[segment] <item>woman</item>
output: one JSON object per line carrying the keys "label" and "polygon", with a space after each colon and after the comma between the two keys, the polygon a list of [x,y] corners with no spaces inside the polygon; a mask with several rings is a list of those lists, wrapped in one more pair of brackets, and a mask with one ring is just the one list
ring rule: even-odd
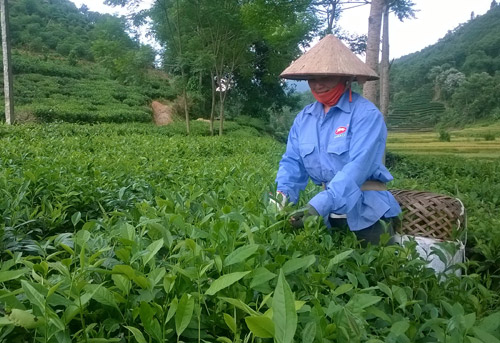
{"label": "woman", "polygon": [[[377,244],[386,227],[380,220],[388,223],[401,212],[399,205],[390,192],[386,190],[385,183],[394,179],[382,163],[387,133],[386,126],[382,114],[373,104],[359,95],[351,91],[350,85],[352,81],[373,80],[379,77],[334,36],[328,35],[306,53],[294,62],[280,76],[284,78],[308,80],[311,91],[317,101],[307,106],[298,114],[290,131],[286,151],[281,160],[276,180],[278,192],[292,203],[298,202],[299,192],[305,188],[310,177],[315,184],[324,185],[324,190],[320,192],[309,201],[308,210],[302,214],[321,215],[325,220],[326,225],[338,228],[347,225],[360,239],[373,244]],[[301,226],[302,215],[291,217],[292,226]]]}

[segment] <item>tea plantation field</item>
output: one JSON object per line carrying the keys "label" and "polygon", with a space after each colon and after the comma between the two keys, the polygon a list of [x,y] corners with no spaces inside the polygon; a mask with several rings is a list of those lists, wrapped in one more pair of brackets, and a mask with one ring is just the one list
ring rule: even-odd
{"label": "tea plantation field", "polygon": [[[500,342],[499,272],[500,268],[500,163],[498,159],[472,159],[463,157],[388,153],[387,163],[396,179],[389,187],[427,190],[459,196],[467,206],[469,222],[468,261],[460,266],[463,276],[450,275],[440,280],[416,255],[414,244],[362,248],[350,232],[328,233],[320,220],[311,218],[300,231],[290,228],[287,215],[296,208],[289,206],[280,214],[268,206],[268,193],[274,191],[274,179],[284,145],[255,131],[228,122],[225,137],[209,137],[203,123],[193,123],[194,136],[185,137],[181,125],[161,129],[145,123],[88,125],[56,124],[0,127],[0,342],[322,342],[448,342],[489,343]],[[311,184],[302,195],[301,206],[318,190]]]}

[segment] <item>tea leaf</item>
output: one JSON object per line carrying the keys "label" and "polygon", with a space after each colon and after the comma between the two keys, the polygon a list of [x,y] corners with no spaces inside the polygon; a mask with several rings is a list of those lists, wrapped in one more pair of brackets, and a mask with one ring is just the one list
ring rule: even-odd
{"label": "tea leaf", "polygon": [[391,289],[385,284],[381,282],[378,282],[377,285],[381,291],[387,295],[391,300],[393,296]]}
{"label": "tea leaf", "polygon": [[223,313],[224,320],[226,324],[235,335],[237,332],[236,322],[234,318],[230,315],[226,313]]}
{"label": "tea leaf", "polygon": [[391,327],[390,332],[395,335],[397,336],[404,335],[410,326],[408,320],[400,320],[402,321],[395,322]]}
{"label": "tea leaf", "polygon": [[351,250],[348,250],[338,254],[332,258],[329,262],[326,270],[330,273],[334,266],[339,264],[346,259],[352,254],[354,250],[353,249],[349,249]]}
{"label": "tea leaf", "polygon": [[21,284],[24,291],[27,297],[30,301],[30,302],[38,307],[42,312],[45,312],[45,297],[34,288],[31,284],[24,280],[21,280]]}
{"label": "tea leaf", "polygon": [[250,284],[250,288],[254,288],[255,287],[271,280],[275,278],[277,275],[271,272],[266,268],[265,267],[261,267],[254,270],[252,274],[253,278]]}
{"label": "tea leaf", "polygon": [[179,302],[175,316],[175,324],[177,336],[180,336],[187,327],[191,320],[193,314],[194,308],[194,297],[186,293],[184,293]]}
{"label": "tea leaf", "polygon": [[71,221],[74,227],[76,227],[76,226],[80,220],[81,218],[81,213],[79,212],[77,212],[73,214],[71,218]]}
{"label": "tea leaf", "polygon": [[134,336],[138,343],[147,343],[147,342],[142,333],[140,330],[134,327],[129,326],[125,326]]}
{"label": "tea leaf", "polygon": [[245,303],[239,299],[230,298],[224,297],[219,297],[219,299],[220,299],[227,302],[240,309],[244,311],[248,314],[253,316],[257,316],[261,314],[251,308]]}
{"label": "tea leaf", "polygon": [[86,286],[86,290],[88,290],[93,294],[92,298],[96,301],[104,305],[110,306],[119,309],[118,305],[111,291],[106,288],[103,284],[95,285],[96,284],[93,284]]}
{"label": "tea leaf", "polygon": [[482,340],[483,342],[494,343],[500,343],[500,340],[489,333],[477,327],[474,327],[472,330],[474,334],[477,338]]}
{"label": "tea leaf", "polygon": [[177,276],[170,274],[168,274],[164,276],[163,283],[163,287],[166,293],[168,294],[172,289],[175,283],[176,277]]}
{"label": "tea leaf", "polygon": [[382,297],[368,294],[355,294],[350,300],[346,306],[352,308],[353,312],[357,312],[363,309],[373,305],[377,303],[381,300],[382,300]]}
{"label": "tea leaf", "polygon": [[119,274],[113,274],[111,277],[114,282],[115,286],[121,291],[122,291],[124,295],[128,295],[131,287],[131,282],[128,278],[123,275]]}
{"label": "tea leaf", "polygon": [[0,283],[10,281],[16,279],[25,274],[28,270],[26,269],[20,269],[18,270],[4,271],[0,271]]}
{"label": "tea leaf", "polygon": [[153,308],[146,302],[142,301],[140,305],[139,313],[142,323],[148,334],[154,338],[154,340],[160,342],[161,340],[161,329],[160,325],[158,321],[155,317],[155,312]]}
{"label": "tea leaf", "polygon": [[400,287],[392,285],[392,291],[393,295],[396,300],[400,305],[401,309],[402,308],[406,305],[407,301],[408,300],[407,295],[404,289]]}
{"label": "tea leaf", "polygon": [[500,325],[500,312],[495,312],[487,317],[482,319],[479,325],[478,326],[480,329],[488,332],[492,332],[496,330]]}
{"label": "tea leaf", "polygon": [[251,244],[249,245],[243,246],[237,249],[227,256],[224,260],[224,266],[228,266],[245,261],[246,259],[252,255],[259,249],[259,245],[255,244]]}
{"label": "tea leaf", "polygon": [[293,294],[285,278],[283,270],[280,270],[277,284],[274,292],[272,309],[273,307],[273,321],[275,325],[275,338],[278,343],[292,343],[295,333],[297,325],[297,315],[295,309],[295,303]]}
{"label": "tea leaf", "polygon": [[249,316],[245,317],[245,321],[249,329],[256,337],[263,338],[274,338],[274,325],[273,320],[265,316]]}
{"label": "tea leaf", "polygon": [[168,323],[170,320],[175,314],[177,310],[178,304],[178,299],[176,298],[174,298],[170,304],[170,305],[165,322],[164,324]]}
{"label": "tea leaf", "polygon": [[11,320],[7,317],[0,317],[0,327],[6,326],[7,325],[11,325],[13,324]]}
{"label": "tea leaf", "polygon": [[205,294],[209,295],[213,295],[220,291],[221,290],[230,286],[241,279],[245,276],[251,272],[249,271],[245,272],[237,272],[224,275],[220,277],[211,284],[209,288],[205,293]]}
{"label": "tea leaf", "polygon": [[312,321],[311,321],[307,323],[303,330],[302,335],[302,343],[313,343],[316,335],[316,323]]}
{"label": "tea leaf", "polygon": [[133,268],[128,265],[115,265],[112,270],[112,273],[121,274],[123,274],[127,276],[129,280],[133,280],[135,277],[135,272]]}
{"label": "tea leaf", "polygon": [[465,322],[465,328],[466,330],[470,330],[474,325],[476,321],[476,315],[475,313],[471,313],[464,316]]}
{"label": "tea leaf", "polygon": [[310,266],[315,263],[316,259],[317,258],[313,255],[303,257],[299,258],[293,258],[285,263],[282,268],[284,275],[287,275],[299,269],[306,268]]}
{"label": "tea leaf", "polygon": [[150,244],[146,249],[147,253],[143,258],[143,264],[146,265],[156,254],[163,246],[164,242],[163,238],[160,239],[155,241]]}
{"label": "tea leaf", "polygon": [[342,285],[341,285],[334,290],[333,293],[334,294],[337,296],[341,295],[346,293],[353,289],[353,285],[351,284],[344,284]]}

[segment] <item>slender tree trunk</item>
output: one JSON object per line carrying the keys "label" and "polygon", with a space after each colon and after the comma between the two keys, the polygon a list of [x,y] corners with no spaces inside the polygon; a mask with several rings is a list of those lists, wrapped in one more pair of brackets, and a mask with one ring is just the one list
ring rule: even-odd
{"label": "slender tree trunk", "polygon": [[224,105],[225,91],[223,91],[221,90],[219,94],[220,94],[220,100],[219,98],[220,104],[220,114],[219,112],[220,118],[219,132],[219,136],[223,135],[224,116]]}
{"label": "slender tree trunk", "polygon": [[211,72],[211,81],[212,95],[211,104],[210,123],[210,130],[212,137],[214,134],[214,119],[215,115],[216,95],[216,87],[215,83],[214,76],[213,72]]}
{"label": "slender tree trunk", "polygon": [[[380,42],[381,24],[384,4],[385,0],[372,0],[370,11],[368,33],[366,57],[366,64],[375,71],[378,72]],[[367,81],[363,88],[363,96],[374,103],[376,105],[378,105],[377,89],[378,85],[378,81]]]}
{"label": "slender tree trunk", "polygon": [[[184,69],[183,61],[181,61],[181,72],[183,89],[182,90],[184,101],[184,107],[186,126],[186,131],[189,136],[190,133],[190,120],[188,106],[186,84],[187,83],[185,74]],[[177,29],[177,33],[179,44],[178,48],[179,54],[181,58],[183,57],[182,44],[180,20],[180,5],[178,0],[176,2],[177,11],[176,14]]]}
{"label": "slender tree trunk", "polygon": [[380,83],[380,109],[384,116],[385,121],[387,122],[388,109],[389,105],[390,90],[389,83],[389,73],[390,69],[389,56],[389,7],[386,3],[384,10],[383,19],[383,30],[382,49],[382,53],[380,71],[381,76]]}
{"label": "slender tree trunk", "polygon": [[5,119],[7,124],[13,124],[15,120],[14,113],[13,86],[13,79],[11,63],[10,38],[9,25],[8,0],[0,0],[0,19],[2,42],[3,64],[4,98],[5,96]]}
{"label": "slender tree trunk", "polygon": [[189,136],[190,133],[190,120],[188,106],[188,101],[187,96],[186,87],[184,84],[183,93],[183,99],[185,116],[186,126],[186,131]]}

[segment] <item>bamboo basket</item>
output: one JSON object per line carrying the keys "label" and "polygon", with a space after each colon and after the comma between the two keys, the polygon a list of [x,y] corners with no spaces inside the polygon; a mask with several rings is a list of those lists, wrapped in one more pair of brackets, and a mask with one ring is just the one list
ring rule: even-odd
{"label": "bamboo basket", "polygon": [[[417,244],[416,249],[420,256],[428,262],[428,266],[434,270],[441,280],[446,279],[443,275],[454,272],[457,276],[461,276],[461,270],[453,266],[465,261],[465,247],[467,239],[465,207],[459,199],[440,194],[411,190],[390,190],[399,203],[403,212],[403,217],[399,225],[395,227],[395,241],[402,245],[407,240],[415,240]],[[439,258],[436,253],[437,248],[445,258]],[[454,248],[449,250],[450,242]]]}
{"label": "bamboo basket", "polygon": [[400,205],[403,211],[403,217],[400,225],[396,230],[401,234],[426,237],[446,241],[454,240],[459,232],[465,229],[466,223],[466,216],[465,209],[462,203],[459,199],[445,195],[428,192],[409,190],[390,190]]}

